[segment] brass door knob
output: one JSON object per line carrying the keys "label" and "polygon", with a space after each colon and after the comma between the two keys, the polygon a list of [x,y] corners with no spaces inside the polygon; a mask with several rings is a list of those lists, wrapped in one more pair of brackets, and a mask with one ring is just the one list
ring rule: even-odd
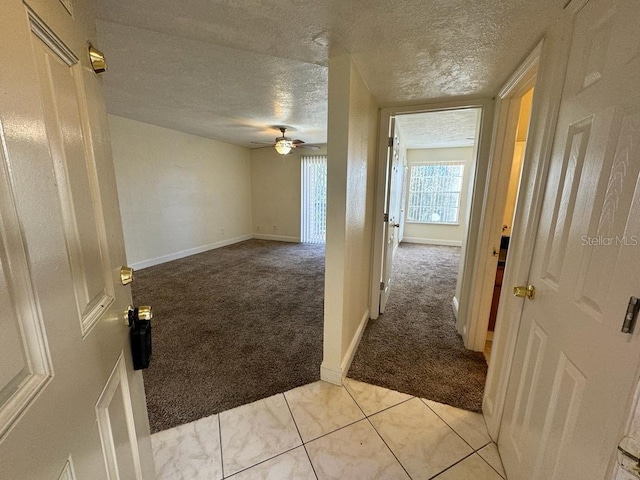
{"label": "brass door knob", "polygon": [[150,320],[153,318],[152,307],[150,306],[142,306],[138,307],[138,318],[141,320]]}
{"label": "brass door knob", "polygon": [[120,275],[121,281],[123,285],[127,285],[133,282],[134,278],[134,271],[135,270],[130,267],[124,266],[122,266],[120,270]]}
{"label": "brass door knob", "polygon": [[535,294],[536,288],[532,285],[527,286],[515,286],[513,290],[514,296],[523,298],[527,298],[531,300],[535,299]]}
{"label": "brass door knob", "polygon": [[[141,306],[137,308],[137,320],[151,320],[153,317],[152,306]],[[125,312],[124,310],[124,316],[125,322],[127,326],[131,326],[135,317],[135,308],[130,304]]]}

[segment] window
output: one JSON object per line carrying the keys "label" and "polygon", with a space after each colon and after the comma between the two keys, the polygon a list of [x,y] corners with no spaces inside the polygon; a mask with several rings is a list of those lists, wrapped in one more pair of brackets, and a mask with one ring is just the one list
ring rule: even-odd
{"label": "window", "polygon": [[326,231],[326,200],[327,178],[327,161],[326,156],[302,156],[302,218],[301,241],[307,243],[325,243]]}
{"label": "window", "polygon": [[415,223],[450,224],[454,225],[459,223],[459,212],[463,173],[464,166],[460,163],[432,163],[411,166],[407,221]]}

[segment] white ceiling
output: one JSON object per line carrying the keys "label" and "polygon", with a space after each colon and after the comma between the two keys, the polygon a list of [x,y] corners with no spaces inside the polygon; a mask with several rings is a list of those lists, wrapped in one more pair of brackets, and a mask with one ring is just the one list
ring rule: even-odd
{"label": "white ceiling", "polygon": [[289,136],[311,142],[326,142],[327,96],[327,63],[330,48],[350,51],[362,76],[381,106],[417,103],[454,97],[491,97],[541,37],[545,27],[562,10],[565,0],[190,0],[102,0],[98,3],[98,46],[106,53],[110,70],[104,75],[109,113],[249,147],[252,141],[271,141],[279,132],[271,127],[278,125],[290,126]]}
{"label": "white ceiling", "polygon": [[396,116],[396,123],[407,148],[441,148],[473,146],[476,134],[479,109],[471,109],[443,111],[400,115]]}

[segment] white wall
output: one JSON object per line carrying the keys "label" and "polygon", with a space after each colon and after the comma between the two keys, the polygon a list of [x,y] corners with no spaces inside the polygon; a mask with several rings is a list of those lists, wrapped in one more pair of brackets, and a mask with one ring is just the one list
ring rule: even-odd
{"label": "white wall", "polygon": [[[444,225],[424,224],[405,222],[403,241],[411,243],[424,243],[440,245],[448,245],[461,246],[465,228],[464,222],[468,214],[467,209],[470,192],[470,180],[474,166],[474,147],[460,147],[456,148],[414,149],[406,150],[409,169],[405,188],[409,188],[410,167],[414,165],[430,163],[460,161],[464,163],[464,167],[459,217],[460,221],[459,225]],[[407,205],[404,209],[408,211]]]}
{"label": "white wall", "polygon": [[271,147],[250,150],[253,231],[254,237],[259,238],[298,242],[300,241],[301,215],[301,156],[306,155],[326,155],[326,146],[317,151],[302,149],[294,149],[289,155],[280,155]]}
{"label": "white wall", "polygon": [[109,122],[128,262],[135,268],[142,268],[239,241],[251,237],[251,186],[249,149],[217,141],[110,115]]}
{"label": "white wall", "polygon": [[324,354],[321,375],[324,380],[339,384],[346,374],[369,316],[369,290],[371,274],[372,231],[378,106],[347,53],[329,58],[328,170],[327,237],[326,252],[324,345]]}

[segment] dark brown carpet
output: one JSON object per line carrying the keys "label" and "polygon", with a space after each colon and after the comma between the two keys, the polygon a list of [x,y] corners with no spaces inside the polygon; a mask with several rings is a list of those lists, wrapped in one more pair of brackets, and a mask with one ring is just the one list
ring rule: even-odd
{"label": "dark brown carpet", "polygon": [[483,390],[486,379],[487,366],[483,354],[465,349],[461,338],[457,333],[451,303],[455,290],[460,248],[453,247],[401,244],[394,260],[393,275],[393,287],[385,313],[376,320],[370,320],[364,334],[348,375],[351,378],[472,411],[481,411]]}
{"label": "dark brown carpet", "polygon": [[152,305],[154,310],[153,329],[153,354],[150,369],[143,371],[152,433],[244,404],[318,380],[322,354],[324,271],[324,246],[250,240],[138,271],[132,288],[135,305]]}

